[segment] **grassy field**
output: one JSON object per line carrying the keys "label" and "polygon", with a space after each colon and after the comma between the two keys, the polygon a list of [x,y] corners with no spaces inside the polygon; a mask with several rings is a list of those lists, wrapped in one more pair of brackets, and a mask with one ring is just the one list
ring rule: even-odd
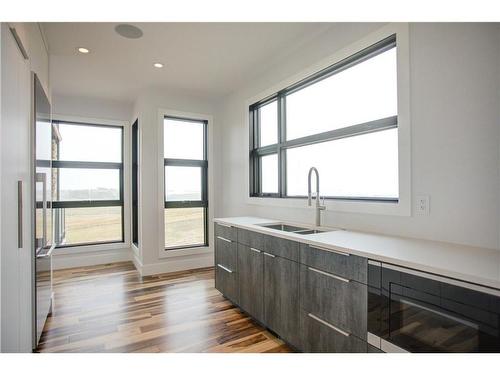
{"label": "grassy field", "polygon": [[[120,241],[122,228],[121,219],[121,207],[97,207],[93,208],[66,208],[66,244],[72,244],[113,241]],[[204,241],[203,208],[185,208],[183,209],[171,209],[165,210],[165,246],[170,247],[197,244],[202,244]]]}
{"label": "grassy field", "polygon": [[196,245],[204,243],[204,231],[203,208],[173,208],[165,210],[165,247],[171,247],[189,245]]}
{"label": "grassy field", "polygon": [[65,208],[66,216],[66,244],[73,244],[94,242],[115,241],[121,241],[122,238],[121,233],[122,229],[121,218],[121,207],[96,207],[92,208]]}

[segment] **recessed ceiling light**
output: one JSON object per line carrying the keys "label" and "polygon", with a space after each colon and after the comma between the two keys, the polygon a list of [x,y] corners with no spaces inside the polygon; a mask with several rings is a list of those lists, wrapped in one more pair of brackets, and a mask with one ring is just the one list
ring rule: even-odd
{"label": "recessed ceiling light", "polygon": [[152,65],[156,68],[162,68],[163,66],[163,64],[158,62],[156,63],[155,63]]}
{"label": "recessed ceiling light", "polygon": [[90,50],[84,47],[78,47],[77,51],[78,49],[78,53],[79,52],[83,54],[87,54],[91,51]]}
{"label": "recessed ceiling light", "polygon": [[142,30],[137,27],[130,24],[120,24],[115,27],[115,31],[120,35],[126,38],[132,39],[136,39],[140,38],[144,35],[143,34]]}

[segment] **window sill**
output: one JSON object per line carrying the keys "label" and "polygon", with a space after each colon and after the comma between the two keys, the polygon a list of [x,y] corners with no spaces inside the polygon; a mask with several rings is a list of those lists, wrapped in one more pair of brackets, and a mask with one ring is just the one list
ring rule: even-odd
{"label": "window sill", "polygon": [[199,246],[197,247],[187,248],[167,250],[160,250],[159,257],[161,259],[166,258],[170,258],[184,256],[200,255],[213,253],[213,249],[209,246]]}
{"label": "window sill", "polygon": [[[374,214],[382,215],[407,216],[411,216],[411,208],[408,200],[401,198],[398,202],[365,201],[335,200],[325,200],[326,209],[331,211],[351,213]],[[250,205],[262,206],[281,207],[312,210],[314,207],[307,207],[307,198],[280,198],[258,197],[247,197],[246,203]]]}
{"label": "window sill", "polygon": [[101,251],[120,250],[129,250],[130,246],[124,242],[112,242],[114,243],[93,244],[85,245],[81,245],[61,247],[57,247],[53,250],[55,255],[61,255],[81,253],[97,252]]}

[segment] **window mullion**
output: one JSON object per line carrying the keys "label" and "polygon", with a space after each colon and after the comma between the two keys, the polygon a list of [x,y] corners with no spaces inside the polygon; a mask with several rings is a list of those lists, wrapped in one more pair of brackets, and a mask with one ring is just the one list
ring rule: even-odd
{"label": "window mullion", "polygon": [[286,150],[282,146],[285,141],[286,143],[286,97],[284,93],[280,93],[278,96],[278,145],[277,149],[278,157],[278,195],[282,197],[286,196]]}

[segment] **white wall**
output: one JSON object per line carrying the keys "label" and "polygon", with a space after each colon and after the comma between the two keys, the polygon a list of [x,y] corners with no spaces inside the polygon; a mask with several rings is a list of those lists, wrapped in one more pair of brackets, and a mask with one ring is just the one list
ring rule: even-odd
{"label": "white wall", "polygon": [[[500,33],[497,24],[419,24],[410,25],[410,76],[412,151],[412,196],[419,194],[430,194],[431,205],[430,216],[413,215],[409,217],[347,213],[328,211],[323,213],[325,225],[397,235],[445,241],[499,249],[500,213],[500,174],[499,163],[500,127],[499,123],[500,81]],[[273,86],[380,27],[375,24],[338,24],[305,46],[298,46],[297,50],[265,74],[254,79],[253,83],[236,91],[221,102],[218,113],[221,124],[222,166],[222,216],[254,215],[285,220],[313,222],[313,210],[246,204],[246,165],[248,161],[247,141],[248,125],[245,120],[245,101]]]}
{"label": "white wall", "polygon": [[99,119],[112,120],[130,121],[133,108],[133,103],[106,99],[68,96],[54,93],[52,101],[53,101],[53,113],[57,115],[63,115],[83,117]]}
{"label": "white wall", "polygon": [[[159,208],[163,207],[164,203],[159,196],[159,181],[163,178],[158,170],[160,141],[158,135],[159,122],[158,118],[160,109],[167,109],[184,112],[212,115],[215,110],[215,106],[209,99],[192,95],[188,92],[161,90],[149,90],[140,94],[134,108],[134,113],[139,119],[139,168],[140,172],[139,187],[139,248],[135,255],[134,262],[143,275],[209,266],[213,264],[213,248],[203,254],[191,255],[185,255],[167,258],[160,257],[164,245],[161,240],[162,236],[160,234],[164,229],[162,224],[158,219]],[[216,192],[220,192],[220,149],[219,138],[214,137],[215,142],[212,146],[214,153],[213,160],[209,160],[209,169],[212,169],[214,184],[208,188]],[[220,214],[217,198],[214,202],[209,202],[214,211],[215,216]],[[209,132],[218,133],[218,123],[216,117]]]}

